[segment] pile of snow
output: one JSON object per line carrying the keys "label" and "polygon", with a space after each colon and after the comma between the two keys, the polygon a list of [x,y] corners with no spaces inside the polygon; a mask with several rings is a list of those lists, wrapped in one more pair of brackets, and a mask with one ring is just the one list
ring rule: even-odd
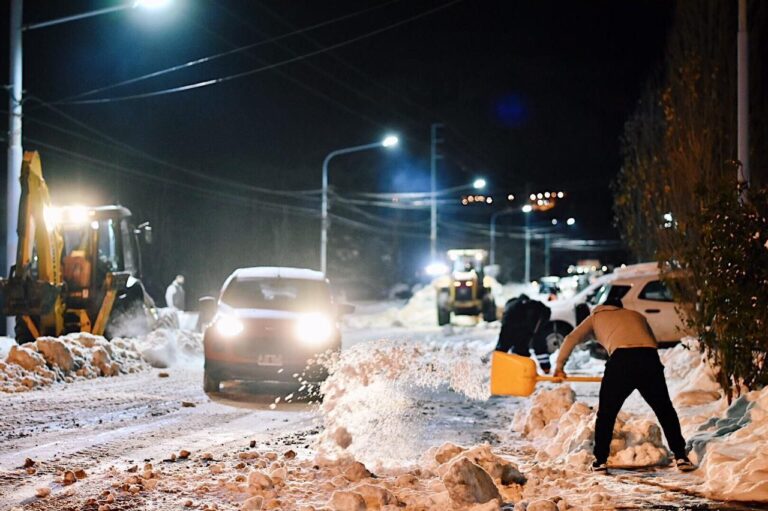
{"label": "pile of snow", "polygon": [[202,364],[203,351],[202,334],[188,330],[160,328],[143,336],[133,339],[127,339],[123,341],[132,343],[134,349],[140,353],[141,357],[154,367],[159,368],[188,365],[197,366]]}
{"label": "pile of snow", "polygon": [[723,417],[715,417],[701,425],[698,434],[689,440],[697,456],[701,461],[699,472],[703,473],[704,479],[703,489],[706,494],[722,499],[748,501],[768,501],[768,387],[758,391],[754,391],[739,398],[727,409]]}
{"label": "pile of snow", "polygon": [[[551,462],[568,465],[578,469],[585,469],[593,458],[595,410],[584,403],[575,401],[575,394],[569,385],[563,385],[552,390],[540,389],[525,407],[516,414],[513,423],[513,429],[529,439],[537,450],[536,459],[541,462]],[[669,453],[662,441],[660,428],[655,422],[645,419],[633,417],[626,413],[620,413],[616,423],[608,465],[623,466],[650,466],[668,463]]]}
{"label": "pile of snow", "polygon": [[[426,467],[400,470],[396,472],[373,473],[363,464],[353,459],[335,460],[317,460],[290,449],[280,453],[262,446],[215,453],[182,451],[173,454],[159,467],[146,462],[141,469],[137,464],[121,470],[113,466],[108,474],[109,488],[90,499],[95,505],[106,506],[125,498],[140,498],[147,501],[176,501],[178,506],[199,509],[239,509],[243,511],[255,511],[264,509],[358,511],[385,509],[496,511],[511,509],[520,501],[526,481],[515,464],[495,453],[486,445],[467,448],[452,444],[447,444],[424,455]],[[527,506],[531,511],[560,509],[553,501],[538,501],[551,503],[550,507]],[[40,499],[48,498],[52,488],[42,487],[37,490]]]}
{"label": "pile of snow", "polygon": [[493,347],[488,341],[437,341],[417,344],[406,340],[393,341],[384,340],[357,345],[342,352],[341,356],[330,368],[330,376],[321,386],[320,391],[325,396],[320,409],[324,429],[319,445],[319,453],[332,459],[352,456],[377,468],[413,461],[413,453],[418,451],[426,420],[418,401],[427,392],[450,389],[471,399],[482,400],[489,398],[489,371],[480,358]]}
{"label": "pile of snow", "polygon": [[0,360],[4,360],[7,356],[13,346],[17,345],[16,339],[8,337],[0,336]]}
{"label": "pile of snow", "polygon": [[665,374],[670,394],[676,407],[696,406],[712,402],[722,398],[722,392],[716,378],[716,370],[707,361],[706,357],[701,353],[698,340],[691,338],[686,338],[678,345],[671,349],[661,351],[660,356],[665,368]]}
{"label": "pile of snow", "polygon": [[[395,306],[372,314],[353,314],[346,317],[345,323],[347,327],[354,329],[384,328],[391,327],[408,327],[413,328],[437,326],[437,293],[434,282],[414,292],[413,296],[404,305],[399,307]],[[512,288],[503,287],[496,281],[492,279],[491,289],[498,307],[502,307],[507,298],[504,291]]]}
{"label": "pile of snow", "polygon": [[92,378],[136,372],[144,367],[144,363],[140,356],[129,343],[123,340],[107,341],[103,337],[84,333],[74,333],[61,337],[42,337],[33,342],[22,345],[11,345],[5,360],[0,362],[0,391],[7,392],[25,391],[57,382],[70,382],[80,378]]}
{"label": "pile of snow", "polygon": [[411,298],[402,306],[392,306],[383,311],[378,311],[371,314],[353,314],[345,317],[345,323],[347,327],[355,329],[383,328],[407,326],[412,327],[437,326],[436,297],[435,288],[430,285],[422,288],[415,292]]}
{"label": "pile of snow", "polygon": [[74,333],[59,337],[40,337],[36,341],[20,345],[12,338],[0,338],[0,392],[17,392],[29,390],[59,382],[71,382],[75,380],[134,373],[149,366],[161,368],[185,364],[200,365],[202,360],[202,335],[194,332],[161,328],[138,338],[118,338],[108,341],[104,337],[86,333]]}
{"label": "pile of snow", "polygon": [[[660,351],[671,396],[681,421],[692,459],[699,467],[693,475],[701,478],[697,487],[699,492],[716,499],[750,501],[768,501],[768,388],[747,393],[728,405],[716,380],[716,369],[708,363],[695,339],[687,339],[672,349]],[[539,463],[565,466],[583,470],[592,459],[595,411],[587,404],[575,400],[575,394],[567,385],[552,390],[544,389],[538,391],[525,408],[516,414],[513,429],[528,438],[537,452],[535,458]],[[641,404],[641,398],[635,393],[628,401],[616,422],[608,466],[644,466],[665,464],[669,457],[657,420],[648,407]]]}

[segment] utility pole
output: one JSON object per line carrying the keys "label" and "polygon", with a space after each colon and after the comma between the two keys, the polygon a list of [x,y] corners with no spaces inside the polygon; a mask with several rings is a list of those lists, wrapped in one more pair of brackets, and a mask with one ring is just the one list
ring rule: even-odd
{"label": "utility pole", "polygon": [[[4,273],[15,263],[17,248],[17,237],[16,232],[18,221],[18,211],[21,192],[20,183],[20,171],[22,159],[22,12],[23,4],[22,0],[11,0],[10,18],[9,89],[9,122],[7,164],[6,235],[6,255]],[[14,331],[15,318],[9,317],[6,321],[6,335],[12,336]]]}
{"label": "utility pole", "polygon": [[750,182],[749,151],[749,108],[748,49],[747,8],[747,0],[739,0],[737,48],[737,157],[740,163],[737,176],[740,193],[739,198],[741,202],[747,201],[747,192]]}
{"label": "utility pole", "polygon": [[443,124],[439,123],[432,123],[430,131],[431,137],[430,150],[431,148],[430,163],[430,168],[431,172],[430,177],[431,203],[430,210],[431,210],[430,223],[430,263],[436,261],[437,253],[437,199],[436,178],[438,161],[444,157],[438,151],[438,145],[443,143],[444,139],[439,137],[438,130],[443,129]]}

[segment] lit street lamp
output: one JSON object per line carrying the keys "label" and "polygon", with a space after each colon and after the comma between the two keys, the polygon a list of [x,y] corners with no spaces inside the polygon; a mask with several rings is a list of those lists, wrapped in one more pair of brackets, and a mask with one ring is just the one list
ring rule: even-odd
{"label": "lit street lamp", "polygon": [[[22,158],[22,114],[23,94],[22,71],[23,65],[22,32],[47,27],[118,11],[134,8],[156,9],[167,6],[173,0],[137,0],[123,4],[50,20],[23,25],[23,0],[11,0],[10,13],[10,39],[9,68],[9,127],[7,165],[6,237],[6,264],[9,269],[16,259],[17,245],[16,233],[18,220],[18,212],[21,190],[19,182]],[[7,335],[12,334],[14,318],[7,319]]]}
{"label": "lit street lamp", "polygon": [[320,248],[321,264],[321,270],[324,275],[327,269],[327,241],[328,219],[328,165],[331,159],[336,156],[378,148],[391,148],[397,146],[399,142],[398,136],[390,135],[385,137],[382,141],[373,143],[344,148],[332,151],[324,158],[322,169],[322,188],[321,211],[321,244]]}
{"label": "lit street lamp", "polygon": [[530,218],[533,208],[530,204],[525,204],[522,208],[523,213],[525,213],[525,256],[524,279],[524,283],[529,283],[531,279],[530,271],[531,267],[531,243],[530,222]]}

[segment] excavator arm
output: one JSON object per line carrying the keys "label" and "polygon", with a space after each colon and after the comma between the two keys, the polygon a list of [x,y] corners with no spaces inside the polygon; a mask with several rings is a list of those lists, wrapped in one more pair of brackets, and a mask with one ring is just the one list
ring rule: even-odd
{"label": "excavator arm", "polygon": [[7,279],[0,280],[0,299],[3,314],[21,318],[34,338],[43,333],[58,335],[63,331],[63,314],[64,310],[61,259],[63,247],[63,240],[55,221],[50,213],[52,211],[48,189],[42,174],[41,162],[38,152],[27,151],[24,155],[20,177],[21,191],[17,232],[18,244],[16,263]]}

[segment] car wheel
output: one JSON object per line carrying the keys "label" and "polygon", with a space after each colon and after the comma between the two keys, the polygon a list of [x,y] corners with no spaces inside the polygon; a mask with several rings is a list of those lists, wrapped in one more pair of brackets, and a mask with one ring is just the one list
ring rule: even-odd
{"label": "car wheel", "polygon": [[219,379],[215,378],[213,374],[206,369],[204,372],[204,380],[203,382],[204,392],[208,393],[217,392],[219,391],[220,383]]}
{"label": "car wheel", "polygon": [[551,322],[545,326],[539,335],[542,337],[547,349],[547,353],[551,354],[558,350],[562,344],[566,335],[572,330],[568,325],[556,322]]}

